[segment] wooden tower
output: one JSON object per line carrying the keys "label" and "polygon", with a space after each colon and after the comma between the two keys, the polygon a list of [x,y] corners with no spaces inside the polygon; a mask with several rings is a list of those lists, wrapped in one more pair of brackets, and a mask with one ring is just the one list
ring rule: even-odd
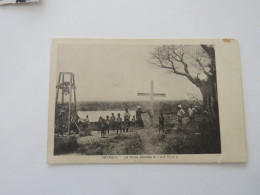
{"label": "wooden tower", "polygon": [[67,128],[68,134],[69,138],[70,137],[70,133],[71,123],[74,122],[77,115],[76,100],[76,90],[74,74],[71,72],[60,72],[58,78],[56,89],[55,113],[55,123],[63,128]]}

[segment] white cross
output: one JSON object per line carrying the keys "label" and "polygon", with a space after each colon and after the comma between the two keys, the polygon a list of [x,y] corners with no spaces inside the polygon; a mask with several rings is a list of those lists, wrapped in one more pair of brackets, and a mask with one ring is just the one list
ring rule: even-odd
{"label": "white cross", "polygon": [[160,93],[154,93],[153,81],[152,79],[150,89],[150,93],[137,93],[138,96],[150,96],[150,101],[151,113],[153,117],[154,115],[154,97],[166,97],[166,94]]}

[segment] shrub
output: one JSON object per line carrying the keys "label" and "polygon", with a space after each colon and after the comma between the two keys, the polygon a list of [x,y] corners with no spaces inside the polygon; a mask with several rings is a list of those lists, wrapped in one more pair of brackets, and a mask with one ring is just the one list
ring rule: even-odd
{"label": "shrub", "polygon": [[77,151],[78,146],[76,137],[70,137],[70,139],[67,138],[69,137],[55,137],[54,144],[54,155],[66,154],[74,152],[76,149]]}
{"label": "shrub", "polygon": [[219,135],[216,130],[212,129],[211,125],[204,122],[202,123],[198,123],[199,128],[195,132],[190,130],[186,130],[176,131],[174,136],[168,136],[170,137],[165,140],[165,145],[163,148],[162,153],[167,154],[206,154],[220,153],[221,151],[220,139]]}

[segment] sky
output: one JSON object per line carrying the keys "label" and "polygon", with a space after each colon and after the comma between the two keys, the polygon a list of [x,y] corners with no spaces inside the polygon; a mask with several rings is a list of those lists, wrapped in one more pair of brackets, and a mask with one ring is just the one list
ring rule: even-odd
{"label": "sky", "polygon": [[[105,45],[69,44],[63,44],[58,47],[57,72],[57,76],[59,72],[73,72],[75,75],[75,83],[77,88],[76,92],[77,96],[77,101],[128,101],[149,100],[149,97],[143,97],[137,96],[137,93],[150,93],[150,81],[154,80],[154,93],[165,93],[167,97],[155,97],[154,100],[179,100],[188,99],[187,95],[187,91],[191,93],[200,100],[201,98],[200,90],[185,77],[167,73],[165,69],[155,68],[149,63],[149,59],[151,59],[151,53],[156,46],[150,45]],[[187,48],[191,50],[196,50],[200,46],[192,46]]]}

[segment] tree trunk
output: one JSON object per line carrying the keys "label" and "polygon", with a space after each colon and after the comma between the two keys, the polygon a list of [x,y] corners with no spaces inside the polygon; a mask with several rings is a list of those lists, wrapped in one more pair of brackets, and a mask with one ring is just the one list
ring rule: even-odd
{"label": "tree trunk", "polygon": [[208,88],[206,82],[200,82],[200,84],[198,86],[201,92],[203,100],[203,106],[205,110],[207,107],[207,103],[208,95],[207,90]]}
{"label": "tree trunk", "polygon": [[201,81],[199,85],[198,86],[201,92],[203,99],[203,103],[204,109],[208,108],[207,109],[209,115],[209,119],[211,123],[218,125],[219,124],[218,105],[218,101],[216,88],[214,82],[210,79],[206,81]]}

